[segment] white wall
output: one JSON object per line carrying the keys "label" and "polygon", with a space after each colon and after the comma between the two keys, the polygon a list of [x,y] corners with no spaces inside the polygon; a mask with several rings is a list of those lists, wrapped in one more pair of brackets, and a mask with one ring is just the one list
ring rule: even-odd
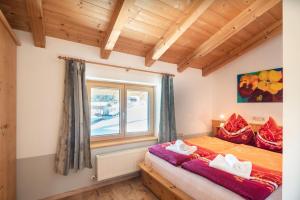
{"label": "white wall", "polygon": [[212,115],[214,119],[219,119],[220,114],[224,114],[228,118],[234,111],[245,117],[248,121],[253,122],[253,117],[264,117],[266,121],[270,115],[275,118],[280,125],[282,122],[282,103],[237,103],[237,74],[252,72],[279,67],[283,66],[282,55],[282,35],[280,35],[266,42],[231,62],[212,74],[213,82],[213,106]]}
{"label": "white wall", "polygon": [[300,133],[299,129],[300,113],[300,85],[299,81],[300,69],[300,38],[299,40],[300,32],[300,27],[299,23],[300,15],[300,1],[296,0],[287,0],[283,2],[284,23],[283,32],[283,58],[285,69],[284,87],[285,87],[284,93],[283,114],[284,135],[283,142],[284,147],[283,156],[283,200],[300,200],[300,158],[299,154],[300,150]]}
{"label": "white wall", "polygon": [[[113,52],[109,60],[100,60],[99,55],[99,48],[89,46],[49,37],[47,37],[46,49],[34,47],[30,33],[15,31],[22,42],[22,46],[18,47],[17,66],[17,157],[22,158],[46,155],[55,153],[59,127],[63,95],[64,64],[62,60],[57,59],[57,55],[68,55],[96,61],[133,67],[144,68],[144,58],[136,56]],[[282,65],[282,36],[278,36],[247,53],[204,79],[201,75],[201,71],[194,69],[188,69],[182,73],[177,73],[175,65],[162,62],[156,62],[150,70],[167,72],[177,74],[174,79],[177,132],[185,135],[210,132],[211,118],[218,119],[220,114],[230,115],[233,111],[240,113],[249,120],[254,116],[261,116],[265,117],[274,116],[280,124],[282,119],[282,103],[236,104],[236,74],[270,68]],[[88,78],[103,78],[113,80],[155,85],[157,89],[156,114],[159,115],[160,80],[160,76],[131,71],[131,72],[88,64],[87,73]],[[158,128],[159,116],[157,116],[156,133]]]}
{"label": "white wall", "polygon": [[[101,60],[99,57],[99,48],[49,37],[46,38],[46,49],[34,47],[30,33],[20,31],[16,31],[17,34],[23,45],[17,48],[17,60],[17,158],[24,158],[51,154],[55,153],[57,142],[63,96],[64,66],[64,62],[56,57],[59,55],[67,55],[95,61],[134,67],[140,68],[144,68],[144,58],[136,56],[113,52],[109,60]],[[210,131],[211,111],[211,77],[202,78],[200,71],[195,69],[188,69],[183,73],[177,74],[175,65],[162,62],[157,62],[148,70],[162,71],[176,74],[174,80],[177,129],[178,133],[189,134],[205,133]],[[150,75],[138,72],[125,72],[121,70],[91,65],[87,65],[87,76],[101,78],[150,84],[157,86],[157,96],[160,96],[160,77],[156,75]],[[157,106],[157,115],[159,110]],[[158,99],[156,104],[159,105]]]}

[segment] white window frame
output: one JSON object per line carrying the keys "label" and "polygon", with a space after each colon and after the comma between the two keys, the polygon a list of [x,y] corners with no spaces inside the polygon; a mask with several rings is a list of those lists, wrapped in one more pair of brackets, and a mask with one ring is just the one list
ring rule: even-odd
{"label": "white window frame", "polygon": [[[143,137],[154,136],[155,108],[155,87],[151,86],[135,84],[122,83],[108,82],[91,80],[87,80],[87,85],[89,104],[91,110],[91,89],[99,87],[119,89],[120,100],[119,104],[120,108],[120,117],[119,115],[120,120],[119,125],[120,123],[120,133],[113,134],[100,136],[91,136],[91,141],[109,140],[127,138],[139,137]],[[148,92],[148,100],[149,98],[148,107],[148,131],[144,132],[126,132],[127,121],[126,116],[127,118],[127,90],[144,91]]]}

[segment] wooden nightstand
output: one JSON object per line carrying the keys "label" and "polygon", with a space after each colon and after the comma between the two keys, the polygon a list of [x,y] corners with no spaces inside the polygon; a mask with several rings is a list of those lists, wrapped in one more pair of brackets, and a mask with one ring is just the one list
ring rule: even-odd
{"label": "wooden nightstand", "polygon": [[220,128],[221,121],[219,120],[212,120],[212,136],[215,136],[218,132]]}

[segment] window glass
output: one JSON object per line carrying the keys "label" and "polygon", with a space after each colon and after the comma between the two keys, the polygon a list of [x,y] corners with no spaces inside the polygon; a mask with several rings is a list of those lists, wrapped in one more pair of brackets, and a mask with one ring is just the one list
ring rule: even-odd
{"label": "window glass", "polygon": [[120,93],[119,89],[115,88],[96,87],[91,89],[91,100],[90,104],[91,108],[91,136],[98,136],[118,134],[120,133]]}
{"label": "window glass", "polygon": [[127,120],[126,127],[126,131],[129,133],[143,132],[147,132],[149,128],[149,95],[147,91],[146,91],[127,90],[127,104],[126,111],[127,109],[126,122]]}

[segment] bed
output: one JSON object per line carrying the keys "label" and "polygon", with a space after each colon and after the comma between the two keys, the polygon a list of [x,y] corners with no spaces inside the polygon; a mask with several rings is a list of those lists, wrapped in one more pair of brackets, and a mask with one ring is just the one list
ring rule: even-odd
{"label": "bed", "polygon": [[[142,169],[142,176],[144,184],[149,188],[161,199],[183,199],[188,200],[192,199],[201,200],[241,200],[245,198],[213,182],[208,179],[194,173],[189,172],[181,167],[177,167],[162,159],[148,152],[145,154],[145,161],[140,165]],[[231,153],[237,156],[239,159],[252,161],[256,165],[281,172],[282,155],[280,153],[276,153],[250,146],[231,143],[214,137],[204,136],[193,138],[185,141],[201,146],[217,153]],[[282,190],[280,185],[271,195],[267,197],[267,200],[280,200],[282,195]]]}

